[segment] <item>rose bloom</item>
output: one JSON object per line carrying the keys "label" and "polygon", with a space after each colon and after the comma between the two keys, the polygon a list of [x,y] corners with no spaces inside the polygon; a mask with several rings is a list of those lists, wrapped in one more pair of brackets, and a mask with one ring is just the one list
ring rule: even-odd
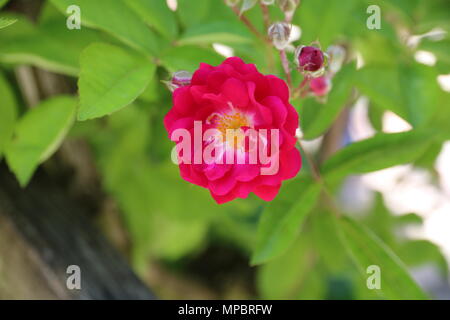
{"label": "rose bloom", "polygon": [[[301,166],[301,159],[299,151],[295,146],[296,142],[295,133],[298,126],[298,114],[289,101],[289,90],[285,82],[276,76],[260,74],[254,64],[246,64],[238,57],[227,58],[221,65],[215,67],[201,62],[199,69],[194,73],[190,84],[176,89],[173,93],[173,106],[164,118],[164,123],[170,137],[179,146],[182,141],[172,135],[176,129],[186,129],[194,136],[194,121],[201,121],[203,132],[208,129],[216,129],[219,136],[211,137],[201,143],[202,150],[213,142],[220,150],[215,155],[217,161],[199,163],[180,161],[179,166],[182,178],[192,183],[208,189],[217,203],[224,203],[237,198],[245,198],[252,192],[265,201],[272,201],[280,189],[282,181],[296,176]],[[277,149],[267,147],[270,163],[235,161],[231,164],[223,160],[229,152],[234,152],[234,160],[248,160],[249,156],[248,138],[244,133],[250,128],[256,130],[267,129],[267,139],[271,139],[270,130],[277,129],[279,134]],[[276,165],[277,170],[272,174],[262,174],[261,169],[274,165],[273,161],[278,161]],[[225,139],[226,130],[236,130],[237,138],[232,141]],[[195,144],[191,142],[191,159],[201,151]],[[259,137],[259,142],[268,145],[267,141]],[[178,153],[178,158],[183,157]]]}

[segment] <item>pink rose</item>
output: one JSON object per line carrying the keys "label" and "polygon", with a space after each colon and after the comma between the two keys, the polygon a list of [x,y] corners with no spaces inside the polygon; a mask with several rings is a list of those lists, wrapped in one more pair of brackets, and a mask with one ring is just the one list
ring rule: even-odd
{"label": "pink rose", "polygon": [[[238,57],[227,58],[221,65],[216,67],[201,63],[199,69],[194,73],[190,84],[176,89],[173,94],[173,106],[163,120],[171,140],[177,142],[176,149],[182,179],[208,189],[215,200],[220,204],[239,198],[246,198],[251,191],[266,201],[271,201],[277,195],[283,180],[295,177],[301,166],[301,156],[295,146],[296,142],[295,133],[298,126],[298,114],[289,102],[289,90],[284,81],[273,75],[261,75],[253,64],[246,64]],[[207,160],[206,157],[208,148],[214,149]],[[254,154],[259,155],[256,162],[251,160]],[[227,138],[229,132],[235,134],[231,139]]]}

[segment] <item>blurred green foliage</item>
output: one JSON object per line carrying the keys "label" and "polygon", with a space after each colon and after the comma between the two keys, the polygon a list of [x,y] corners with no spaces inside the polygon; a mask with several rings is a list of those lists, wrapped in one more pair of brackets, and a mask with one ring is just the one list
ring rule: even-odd
{"label": "blurred green foliage", "polygon": [[[438,75],[450,73],[450,2],[446,0],[381,0],[382,30],[369,30],[366,26],[368,0],[303,0],[292,22],[301,27],[302,36],[298,44],[309,44],[317,39],[324,49],[333,44],[343,45],[349,53],[348,61],[334,79],[334,86],[325,104],[312,98],[292,101],[300,113],[301,125],[306,139],[313,139],[327,132],[340,113],[360,95],[366,95],[370,102],[370,119],[377,133],[374,137],[346,146],[326,161],[320,169],[324,181],[314,181],[307,163],[299,177],[283,186],[278,197],[269,205],[252,196],[220,206],[213,201],[207,191],[183,181],[170,159],[171,145],[161,121],[171,106],[171,96],[160,81],[169,79],[171,72],[182,69],[194,71],[200,62],[216,65],[223,59],[212,47],[213,43],[225,44],[248,63],[255,63],[261,72],[283,75],[278,55],[250,32],[221,0],[178,0],[178,10],[172,12],[163,0],[47,0],[36,22],[7,10],[0,11],[0,156],[4,155],[22,185],[26,185],[36,168],[54,152],[66,135],[87,140],[92,147],[102,179],[102,187],[119,205],[133,241],[133,263],[142,273],[154,259],[176,264],[186,257],[193,257],[214,242],[231,244],[256,266],[256,285],[259,297],[277,299],[343,299],[400,298],[422,299],[427,297],[409,275],[408,268],[430,263],[437,264],[445,277],[448,271],[445,260],[437,247],[429,241],[400,239],[395,232],[397,227],[423,222],[415,215],[396,217],[386,209],[380,195],[368,215],[358,221],[348,216],[336,215],[323,198],[325,186],[335,193],[349,175],[369,172],[405,163],[415,163],[430,170],[443,142],[450,139],[450,111],[449,94],[440,88],[436,79]],[[30,65],[65,75],[78,82],[79,95],[55,97],[29,110],[25,108],[12,79],[14,68],[20,65]],[[389,134],[381,132],[381,117],[388,109],[412,124],[413,130],[405,133]],[[381,266],[383,285],[382,290],[368,290],[366,286],[366,267],[373,264]],[[66,8],[74,4],[81,7],[81,30],[67,30],[66,25]],[[406,36],[422,34],[438,27],[446,33],[443,39],[423,38],[415,48],[407,45]],[[417,63],[414,55],[417,49],[433,52],[438,62],[432,67]],[[244,13],[261,33],[265,34],[263,18],[258,6]],[[272,21],[283,20],[283,14],[276,6],[270,6]],[[364,62],[363,68],[356,68],[357,53]],[[301,82],[300,74],[294,74],[294,81]],[[273,71],[269,62],[274,59],[276,63]],[[0,8],[8,1],[1,0]]]}

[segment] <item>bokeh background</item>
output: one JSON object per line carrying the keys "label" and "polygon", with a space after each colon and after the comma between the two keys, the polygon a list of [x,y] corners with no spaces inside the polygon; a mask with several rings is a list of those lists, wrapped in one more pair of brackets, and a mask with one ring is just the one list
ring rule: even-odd
{"label": "bokeh background", "polygon": [[[337,178],[329,182],[329,191],[338,211],[355,220],[376,239],[375,243],[388,250],[394,264],[381,262],[382,290],[368,290],[362,261],[372,262],[373,243],[361,236],[343,241],[329,206],[318,195],[313,202],[289,183],[280,190],[290,196],[270,205],[254,196],[218,206],[205,190],[181,180],[177,167],[170,160],[171,144],[163,126],[163,118],[171,106],[171,94],[164,84],[173,72],[180,70],[194,71],[202,61],[217,66],[225,57],[236,56],[256,65],[261,72],[284,76],[277,51],[251,33],[235,13],[220,0],[86,0],[1,0],[0,21],[9,21],[0,30],[0,150],[3,176],[13,172],[25,187],[28,173],[22,168],[40,165],[30,183],[44,189],[43,176],[87,208],[90,219],[157,297],[164,299],[338,299],[421,298],[396,269],[401,264],[428,296],[434,299],[449,299],[448,264],[450,257],[450,45],[450,2],[445,0],[302,0],[293,19],[292,45],[309,45],[317,40],[324,52],[331,45],[341,46],[346,52],[344,65],[333,79],[333,87],[325,103],[312,97],[291,101],[299,112],[304,150],[320,165],[331,159],[342,148],[356,146],[336,161],[344,161]],[[108,116],[89,121],[75,121],[46,157],[12,151],[13,133],[28,132],[39,144],[53,123],[51,117],[39,113],[28,122],[20,120],[47,100],[63,94],[78,104],[79,86],[95,65],[113,64],[115,60],[108,60],[108,46],[118,48],[132,59],[138,55],[152,64],[144,87],[124,107]],[[5,269],[8,247],[0,250],[0,298],[39,297],[39,287],[30,295],[25,284],[20,285],[25,290],[13,295],[10,288],[25,280],[13,276],[15,268]],[[67,6],[80,5],[82,24],[81,30],[68,30],[66,26]],[[257,4],[244,14],[262,35],[267,35],[261,7]],[[367,29],[367,7],[375,4],[381,8],[381,30]],[[98,42],[106,44],[95,58],[85,56],[85,64],[79,60],[89,46]],[[283,12],[275,4],[269,7],[272,22],[284,20]],[[277,229],[274,242],[283,243],[282,248],[273,248],[263,233]],[[297,182],[308,181],[312,168],[305,162]],[[249,265],[259,251],[270,252],[261,264]],[[301,224],[285,215],[293,210],[305,215]],[[401,132],[406,133],[396,144],[382,136]],[[303,78],[292,63],[294,83],[298,85]],[[273,230],[264,225],[261,218],[272,214]],[[286,239],[280,221],[294,227]],[[362,246],[363,253],[357,254],[349,241]],[[359,141],[368,141],[381,135],[375,144],[354,144]],[[135,90],[121,83],[113,90]],[[0,242],[6,242],[5,236],[0,233]],[[293,51],[287,55],[293,61]]]}

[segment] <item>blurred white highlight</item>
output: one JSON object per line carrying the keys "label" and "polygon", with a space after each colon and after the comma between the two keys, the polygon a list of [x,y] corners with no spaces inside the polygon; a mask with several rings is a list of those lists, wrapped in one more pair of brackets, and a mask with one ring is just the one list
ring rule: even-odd
{"label": "blurred white highlight", "polygon": [[450,74],[446,74],[448,75],[439,75],[438,78],[438,82],[441,87],[444,91],[450,92]]}
{"label": "blurred white highlight", "polygon": [[412,126],[406,121],[392,112],[388,111],[383,114],[382,122],[383,124],[383,131],[387,133],[395,133],[408,131],[412,129]]}
{"label": "blurred white highlight", "polygon": [[290,33],[288,42],[291,43],[300,39],[302,34],[302,31],[300,27],[296,25],[291,25],[291,31]]}
{"label": "blurred white highlight", "polygon": [[362,95],[357,101],[352,109],[350,114],[349,127],[349,133],[353,141],[357,141],[365,139],[372,137],[375,133],[375,131],[370,123],[368,116],[368,98]]}
{"label": "blurred white highlight", "polygon": [[213,43],[213,47],[216,52],[223,56],[227,58],[234,56],[234,51],[231,47],[221,44],[217,43]]}
{"label": "blurred white highlight", "polygon": [[434,66],[435,65],[437,60],[435,55],[431,52],[422,50],[420,50],[415,53],[415,60],[420,63],[430,66]]}
{"label": "blurred white highlight", "polygon": [[412,48],[416,48],[420,43],[423,39],[428,39],[432,41],[439,41],[444,39],[447,33],[446,31],[441,28],[435,28],[430,31],[426,33],[419,35],[414,35],[410,36],[407,40],[407,45]]}
{"label": "blurred white highlight", "polygon": [[175,11],[177,10],[177,6],[178,6],[177,0],[166,0],[167,4],[167,6],[168,6],[170,10]]}

